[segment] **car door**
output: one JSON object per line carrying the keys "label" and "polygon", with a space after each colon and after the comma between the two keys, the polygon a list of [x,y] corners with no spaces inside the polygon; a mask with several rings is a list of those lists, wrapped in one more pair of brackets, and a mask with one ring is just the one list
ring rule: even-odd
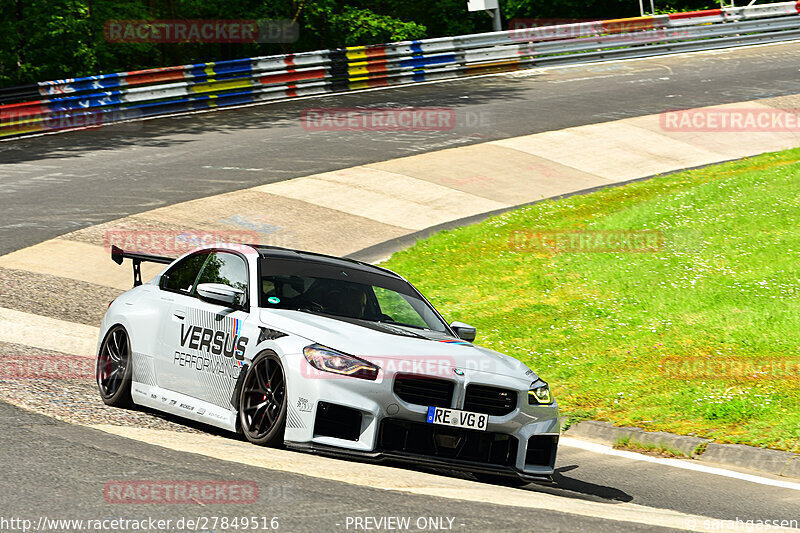
{"label": "car door", "polygon": [[159,308],[159,319],[157,327],[157,336],[158,340],[154,364],[155,370],[155,379],[157,386],[169,390],[176,391],[180,390],[184,375],[176,365],[174,336],[179,335],[184,326],[188,310],[194,299],[193,295],[197,279],[209,255],[208,251],[203,250],[192,254],[179,261],[163,274],[159,280],[159,289],[156,301]]}
{"label": "car door", "polygon": [[[244,256],[231,251],[219,250],[209,253],[184,307],[181,300],[176,299],[173,314],[177,319],[166,322],[170,329],[164,337],[171,347],[172,357],[173,390],[225,408],[231,408],[231,400],[237,379],[243,366],[246,350],[255,348],[258,329],[247,321],[249,314],[249,278],[247,261]],[[244,295],[235,308],[204,300],[197,296],[197,286],[205,283],[222,284],[241,290]]]}

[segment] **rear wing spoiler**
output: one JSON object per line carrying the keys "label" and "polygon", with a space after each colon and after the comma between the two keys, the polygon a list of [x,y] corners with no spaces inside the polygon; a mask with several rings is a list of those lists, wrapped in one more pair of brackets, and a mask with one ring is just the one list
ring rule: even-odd
{"label": "rear wing spoiler", "polygon": [[141,271],[141,262],[149,262],[165,264],[169,264],[173,262],[175,258],[154,255],[142,253],[130,252],[125,251],[115,245],[111,245],[111,259],[120,266],[124,259],[128,258],[132,260],[133,265],[134,283],[134,287],[138,286],[142,284]]}

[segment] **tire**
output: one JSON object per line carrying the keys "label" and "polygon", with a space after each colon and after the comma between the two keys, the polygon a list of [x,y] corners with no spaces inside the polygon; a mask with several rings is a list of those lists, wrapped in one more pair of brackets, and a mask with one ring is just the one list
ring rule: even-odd
{"label": "tire", "polygon": [[96,380],[101,398],[106,405],[115,407],[128,408],[133,406],[131,395],[131,380],[132,370],[130,340],[124,327],[117,325],[110,329],[101,345],[96,364]]}
{"label": "tire", "polygon": [[285,372],[278,356],[273,352],[264,352],[255,358],[243,380],[240,392],[238,407],[239,425],[244,436],[252,443],[265,446],[279,446],[283,444],[287,409],[286,380]]}
{"label": "tire", "polygon": [[494,474],[478,473],[472,473],[479,482],[517,488],[526,486],[530,483],[518,477]]}

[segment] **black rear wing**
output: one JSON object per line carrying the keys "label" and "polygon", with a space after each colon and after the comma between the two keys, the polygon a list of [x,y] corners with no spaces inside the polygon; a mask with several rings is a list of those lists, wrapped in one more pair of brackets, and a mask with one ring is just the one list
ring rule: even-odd
{"label": "black rear wing", "polygon": [[112,244],[111,249],[111,259],[120,266],[124,259],[128,258],[132,260],[133,265],[134,283],[134,287],[138,286],[142,284],[141,271],[141,262],[149,262],[165,264],[171,264],[176,258],[133,252],[127,252]]}

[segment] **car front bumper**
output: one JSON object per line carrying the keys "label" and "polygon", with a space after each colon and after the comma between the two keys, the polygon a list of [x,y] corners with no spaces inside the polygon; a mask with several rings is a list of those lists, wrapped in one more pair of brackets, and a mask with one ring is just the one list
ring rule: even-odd
{"label": "car front bumper", "polygon": [[541,480],[553,475],[560,427],[557,404],[543,405],[529,405],[528,398],[530,379],[467,370],[464,375],[448,377],[453,384],[452,402],[444,407],[468,410],[464,405],[465,391],[471,385],[492,386],[517,393],[513,410],[500,416],[490,415],[486,432],[427,423],[428,404],[423,400],[418,403],[409,402],[398,396],[394,388],[395,376],[371,381],[322,373],[309,375],[306,361],[292,358],[298,366],[290,370],[303,374],[290,382],[302,384],[290,388],[285,442],[287,446],[297,449],[374,461],[394,460],[411,462],[420,465],[476,472],[518,476],[528,480]]}

